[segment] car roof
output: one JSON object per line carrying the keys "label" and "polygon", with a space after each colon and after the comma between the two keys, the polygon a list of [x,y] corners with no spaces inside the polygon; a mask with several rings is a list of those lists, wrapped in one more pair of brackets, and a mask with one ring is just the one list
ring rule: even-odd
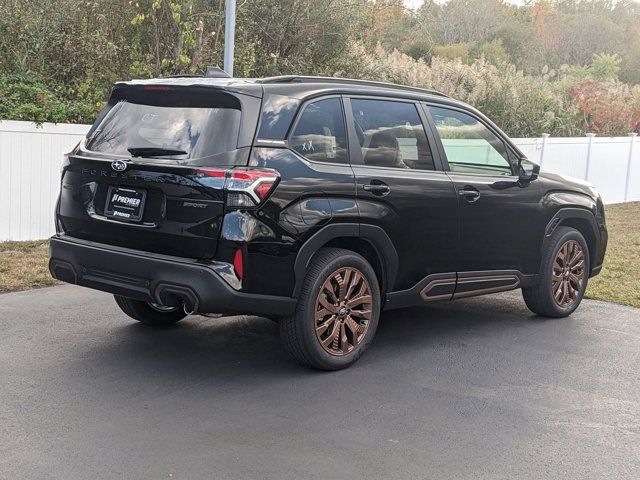
{"label": "car roof", "polygon": [[260,78],[210,77],[194,75],[190,76],[178,76],[117,82],[114,87],[128,85],[163,85],[185,87],[193,86],[198,87],[209,87],[243,94],[264,99],[263,103],[267,101],[266,97],[273,95],[293,98],[302,102],[315,97],[330,95],[352,95],[373,96],[395,98],[426,102],[432,102],[456,107],[473,112],[498,131],[514,150],[522,154],[516,145],[489,119],[475,108],[461,101],[453,99],[438,91],[390,83],[356,79],[350,79],[335,77],[325,77],[292,75]]}
{"label": "car roof", "polygon": [[185,87],[194,86],[215,88],[229,90],[256,96],[262,93],[288,96],[300,100],[333,93],[338,94],[348,94],[389,96],[422,100],[447,99],[452,100],[444,94],[434,90],[383,82],[332,77],[288,75],[283,76],[260,78],[233,78],[218,77],[214,78],[199,76],[181,76],[134,80],[118,82],[116,86],[125,85],[138,86],[151,85],[163,85]]}

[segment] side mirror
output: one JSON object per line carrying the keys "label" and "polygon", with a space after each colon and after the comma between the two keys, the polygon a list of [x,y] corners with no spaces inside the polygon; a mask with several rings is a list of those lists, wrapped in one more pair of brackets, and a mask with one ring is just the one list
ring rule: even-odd
{"label": "side mirror", "polygon": [[519,182],[530,182],[538,178],[540,170],[540,166],[532,162],[525,158],[521,158],[519,162]]}

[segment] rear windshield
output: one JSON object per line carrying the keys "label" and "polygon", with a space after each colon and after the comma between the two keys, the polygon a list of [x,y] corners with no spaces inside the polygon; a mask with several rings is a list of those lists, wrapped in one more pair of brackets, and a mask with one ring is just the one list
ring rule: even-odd
{"label": "rear windshield", "polygon": [[141,156],[173,161],[209,158],[222,153],[234,150],[237,146],[241,114],[239,101],[231,95],[217,92],[196,92],[185,89],[166,89],[161,86],[157,86],[123,92],[114,92],[105,113],[98,120],[88,136],[87,148],[92,151],[125,156]]}

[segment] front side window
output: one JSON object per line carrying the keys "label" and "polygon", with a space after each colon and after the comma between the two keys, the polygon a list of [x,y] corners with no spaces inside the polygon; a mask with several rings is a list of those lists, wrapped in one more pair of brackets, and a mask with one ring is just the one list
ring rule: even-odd
{"label": "front side window", "polygon": [[435,170],[434,161],[421,120],[415,104],[410,103],[382,100],[360,99],[352,99],[351,103],[354,121],[354,125],[362,151],[363,160],[366,165],[399,168],[425,170]]}
{"label": "front side window", "polygon": [[310,103],[304,109],[289,140],[290,148],[309,160],[314,161],[336,163],[347,163],[347,141],[345,123],[340,98],[329,98]]}
{"label": "front side window", "polygon": [[476,118],[460,111],[439,107],[430,106],[428,107],[442,142],[451,172],[491,175],[509,175],[513,174],[508,152],[504,142]]}

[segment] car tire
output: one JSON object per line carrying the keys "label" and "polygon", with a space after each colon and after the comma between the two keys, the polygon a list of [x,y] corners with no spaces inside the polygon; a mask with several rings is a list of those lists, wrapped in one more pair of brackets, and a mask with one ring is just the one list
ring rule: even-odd
{"label": "car tire", "polygon": [[137,300],[117,295],[114,295],[115,301],[122,311],[130,317],[147,325],[162,327],[172,325],[186,317],[187,315],[182,306],[174,307],[162,307],[153,305],[144,301]]}
{"label": "car tire", "polygon": [[294,315],[283,318],[279,321],[281,338],[288,353],[300,363],[306,366],[322,370],[339,370],[349,366],[359,359],[370,344],[377,329],[380,310],[380,294],[378,281],[374,270],[364,257],[349,250],[337,248],[322,248],[313,258],[307,270]]}
{"label": "car tire", "polygon": [[[574,312],[581,302],[588,283],[590,268],[590,262],[588,246],[582,234],[573,228],[565,227],[558,227],[551,236],[543,252],[539,283],[534,286],[522,289],[523,297],[528,308],[533,312],[543,316],[560,318],[565,317]],[[568,260],[565,265],[563,258]]]}

